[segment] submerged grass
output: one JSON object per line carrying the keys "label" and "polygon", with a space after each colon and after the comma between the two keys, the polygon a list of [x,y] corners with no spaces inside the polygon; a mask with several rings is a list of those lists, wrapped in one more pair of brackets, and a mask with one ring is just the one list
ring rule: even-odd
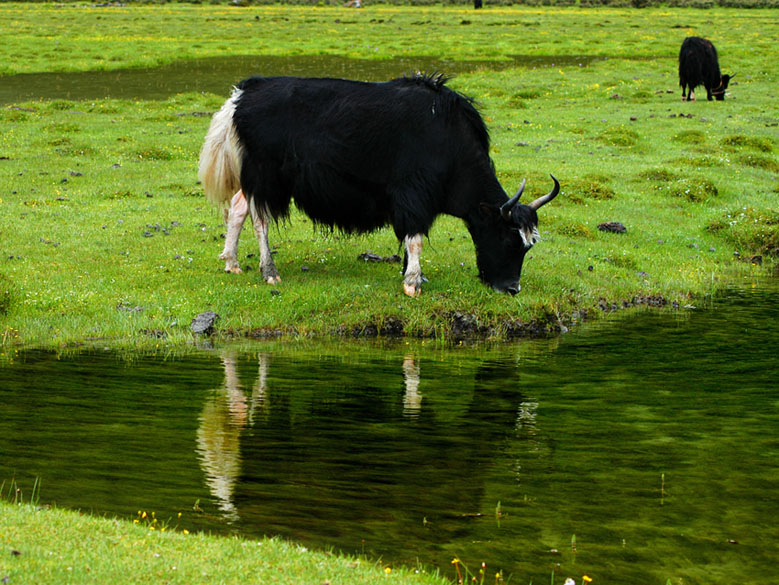
{"label": "submerged grass", "polygon": [[[0,4],[0,31],[9,42],[0,46],[0,74],[155,66],[178,59],[246,54],[246,38],[252,38],[252,52],[279,55],[333,54],[374,59],[419,55],[450,59],[504,59],[516,54],[593,57],[590,61],[562,58],[560,63],[461,74],[449,84],[476,99],[492,135],[492,157],[500,180],[510,192],[527,176],[529,199],[550,189],[550,171],[561,181],[563,193],[540,212],[541,241],[527,257],[520,296],[497,295],[478,281],[472,242],[461,221],[442,216],[434,225],[421,257],[429,281],[418,300],[403,296],[399,264],[363,262],[358,255],[367,251],[387,257],[400,251],[391,229],[353,238],[323,232],[297,212],[270,234],[283,282],[272,288],[261,281],[251,229],[245,231],[239,255],[245,275],[226,275],[219,259],[224,231],[219,211],[208,206],[196,181],[197,156],[211,116],[228,95],[230,79],[223,94],[182,93],[163,100],[44,100],[12,103],[0,109],[0,343],[61,346],[94,338],[132,346],[190,342],[190,322],[200,311],[216,311],[219,335],[305,335],[394,333],[445,337],[468,333],[503,339],[520,334],[556,331],[575,313],[598,314],[598,308],[636,299],[661,297],[680,306],[713,292],[734,274],[759,268],[733,260],[762,251],[770,260],[775,223],[730,224],[722,218],[738,209],[778,209],[777,178],[774,43],[779,26],[771,11],[493,7],[478,13],[463,7],[370,6],[360,12],[338,7],[255,6],[247,8],[184,5],[103,7]],[[675,60],[682,37],[703,32],[717,42],[723,69],[742,72],[725,102],[679,102]],[[614,221],[627,226],[623,234],[599,231],[597,225]]]}
{"label": "submerged grass", "polygon": [[254,541],[233,537],[220,537],[199,533],[187,534],[182,531],[160,530],[157,523],[147,522],[135,523],[106,518],[96,518],[73,511],[39,508],[34,505],[0,501],[0,545],[4,551],[0,559],[0,575],[6,583],[62,584],[112,583],[116,585],[142,583],[167,583],[172,584],[212,583],[234,584],[257,583],[338,583],[344,585],[382,582],[425,585],[441,585],[447,582],[440,576],[404,568],[387,566],[363,559],[310,551],[301,546],[277,539]]}

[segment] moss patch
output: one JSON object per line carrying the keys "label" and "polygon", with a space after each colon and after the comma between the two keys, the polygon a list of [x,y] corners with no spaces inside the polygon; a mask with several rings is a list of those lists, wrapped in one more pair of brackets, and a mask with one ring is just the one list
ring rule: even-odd
{"label": "moss patch", "polygon": [[692,202],[699,203],[704,202],[718,195],[718,189],[712,182],[706,179],[700,179],[682,178],[672,182],[661,188],[673,196],[682,198]]}
{"label": "moss patch", "polygon": [[779,163],[774,159],[770,157],[754,154],[748,154],[739,157],[738,159],[739,163],[745,166],[761,169],[775,173],[779,173]]}
{"label": "moss patch", "polygon": [[618,127],[612,127],[604,131],[599,135],[597,136],[597,140],[603,143],[611,146],[626,147],[635,146],[638,142],[639,136],[637,132],[623,126]]}
{"label": "moss patch", "polygon": [[678,180],[680,177],[676,174],[663,168],[656,167],[656,168],[645,170],[638,174],[639,178],[655,182],[668,182]]}
{"label": "moss patch", "polygon": [[685,130],[678,133],[672,137],[673,141],[691,145],[699,145],[706,142],[706,137],[705,133],[699,130]]}
{"label": "moss patch", "polygon": [[767,137],[738,135],[732,135],[721,139],[720,144],[726,147],[734,150],[738,150],[746,148],[763,152],[773,152],[773,141]]}
{"label": "moss patch", "polygon": [[708,231],[716,233],[735,246],[743,254],[768,254],[779,258],[779,211],[760,209],[748,208],[741,210],[728,212],[719,219],[714,221],[707,226]]}
{"label": "moss patch", "polygon": [[587,200],[609,200],[614,198],[616,194],[612,188],[605,184],[608,179],[602,176],[593,175],[589,175],[580,179],[576,178],[567,181],[565,186],[561,190],[561,195],[575,203],[583,203]]}

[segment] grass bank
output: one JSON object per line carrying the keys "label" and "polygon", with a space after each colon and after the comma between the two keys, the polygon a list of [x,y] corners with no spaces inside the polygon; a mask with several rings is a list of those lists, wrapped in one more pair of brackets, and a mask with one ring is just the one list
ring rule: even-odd
{"label": "grass bank", "polygon": [[[4,75],[52,71],[70,72],[150,67],[176,60],[255,53],[281,56],[330,55],[385,61],[398,57],[503,60],[517,55],[548,57],[543,63],[460,74],[449,85],[477,100],[491,132],[496,171],[508,192],[527,176],[529,197],[548,191],[552,172],[562,181],[562,195],[541,211],[541,241],[525,261],[522,292],[514,298],[493,293],[477,280],[473,246],[461,221],[443,217],[434,225],[423,253],[423,269],[430,280],[417,300],[402,295],[400,265],[360,261],[363,251],[391,257],[399,248],[390,230],[354,238],[321,233],[300,213],[270,235],[283,281],[273,288],[261,283],[251,229],[245,230],[240,251],[241,265],[256,268],[238,276],[224,274],[219,260],[224,230],[219,212],[207,206],[196,180],[197,157],[210,117],[229,94],[189,92],[162,99],[55,99],[11,103],[0,109],[0,344],[58,346],[95,338],[130,346],[186,343],[192,318],[203,310],[219,313],[219,335],[307,335],[396,333],[444,337],[468,333],[500,339],[567,326],[583,317],[633,304],[698,305],[736,274],[766,270],[779,246],[775,41],[779,28],[773,11],[755,10],[489,8],[478,13],[462,7],[371,6],[360,11],[337,7],[256,6],[245,8],[182,5],[107,7],[0,4],[0,72]],[[726,102],[680,103],[675,59],[681,39],[691,34],[707,35],[718,45],[723,71],[738,73]],[[603,222],[620,222],[628,231],[614,234],[597,228]]]}
{"label": "grass bank", "polygon": [[295,544],[276,539],[250,540],[168,530],[147,516],[137,523],[106,518],[98,518],[72,511],[38,508],[32,505],[0,502],[0,577],[4,583],[69,584],[110,583],[115,585],[145,583],[191,584],[200,583],[240,584],[263,583],[291,584],[296,583],[359,585],[370,583],[395,583],[411,585],[440,585],[446,582],[443,578],[410,569],[383,565],[363,559],[310,551]]}

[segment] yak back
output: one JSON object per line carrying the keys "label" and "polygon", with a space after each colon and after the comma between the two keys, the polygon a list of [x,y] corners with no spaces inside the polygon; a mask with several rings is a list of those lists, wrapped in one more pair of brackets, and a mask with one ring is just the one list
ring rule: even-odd
{"label": "yak back", "polygon": [[687,85],[693,88],[703,84],[709,89],[717,87],[721,81],[721,75],[716,48],[711,41],[700,37],[686,37],[682,44],[679,55],[679,74],[681,86]]}
{"label": "yak back", "polygon": [[323,78],[253,77],[240,83],[233,121],[242,147],[241,187],[251,200],[274,219],[288,215],[290,199],[317,223],[349,232],[367,232],[392,223],[399,238],[406,234],[426,233],[436,216],[441,212],[453,213],[467,203],[452,200],[455,185],[489,181],[489,176],[474,179],[474,175],[494,174],[489,157],[489,137],[485,124],[470,99],[446,87],[443,76],[417,76],[376,83]]}

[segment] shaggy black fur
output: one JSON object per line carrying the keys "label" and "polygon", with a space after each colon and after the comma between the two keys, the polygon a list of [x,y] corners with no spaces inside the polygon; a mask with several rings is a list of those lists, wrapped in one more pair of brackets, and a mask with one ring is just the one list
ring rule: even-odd
{"label": "shaggy black fur", "polygon": [[682,97],[688,101],[692,100],[694,89],[701,84],[707,89],[707,100],[711,101],[713,96],[718,100],[723,100],[730,80],[732,76],[728,75],[721,75],[716,48],[710,41],[699,37],[688,37],[683,40],[679,55],[679,83],[682,88]]}
{"label": "shaggy black fur", "polygon": [[[408,235],[427,234],[437,215],[444,213],[464,219],[474,240],[482,280],[499,289],[511,281],[517,283],[526,249],[518,233],[516,221],[506,221],[498,211],[508,197],[498,182],[489,155],[489,133],[472,100],[450,89],[442,75],[415,75],[378,84],[338,79],[280,77],[253,77],[240,83],[233,121],[242,148],[241,187],[250,201],[274,219],[287,216],[291,200],[317,223],[348,232],[367,232],[391,224],[399,241]],[[528,217],[536,225],[536,211],[531,214],[515,213],[515,218]]]}

